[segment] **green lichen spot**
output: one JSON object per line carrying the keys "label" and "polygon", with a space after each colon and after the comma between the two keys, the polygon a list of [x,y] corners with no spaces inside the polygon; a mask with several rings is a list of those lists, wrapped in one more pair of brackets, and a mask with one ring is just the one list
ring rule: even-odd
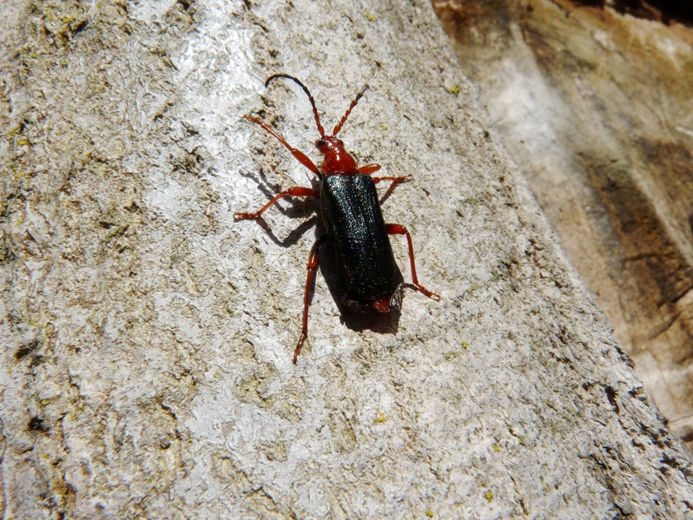
{"label": "green lichen spot", "polygon": [[460,90],[459,86],[455,85],[448,88],[449,92],[450,92],[453,94],[457,94],[461,91]]}
{"label": "green lichen spot", "polygon": [[432,518],[434,517],[434,513],[430,510],[425,510],[425,513],[427,517]]}
{"label": "green lichen spot", "polygon": [[494,451],[499,452],[501,451],[501,449],[499,445],[494,443],[492,447]]}
{"label": "green lichen spot", "polygon": [[487,491],[485,494],[485,498],[490,502],[493,498],[493,493],[491,491]]}
{"label": "green lichen spot", "polygon": [[372,14],[367,12],[368,13],[365,13],[366,18],[370,21],[373,22],[377,20],[376,16]]}

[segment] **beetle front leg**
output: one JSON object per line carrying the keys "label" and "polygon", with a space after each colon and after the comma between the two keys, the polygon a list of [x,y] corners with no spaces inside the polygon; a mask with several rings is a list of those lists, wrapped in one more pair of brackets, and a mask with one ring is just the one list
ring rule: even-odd
{"label": "beetle front leg", "polygon": [[[390,181],[393,183],[392,186],[396,186],[397,184],[411,181],[414,178],[410,175],[405,176],[393,177],[373,177],[374,184],[377,184],[382,181]],[[367,175],[371,175],[381,169],[381,165],[377,164],[368,164],[358,168],[359,173]]]}
{"label": "beetle front leg", "polygon": [[234,213],[234,220],[255,219],[259,218],[261,214],[280,199],[287,196],[309,196],[320,197],[319,192],[310,188],[300,187],[292,187],[287,190],[282,192],[276,196],[258,211],[253,213],[245,212],[238,212]]}
{"label": "beetle front leg", "polygon": [[[410,182],[413,178],[410,174],[405,176],[393,177],[373,177],[374,184],[377,184],[382,181],[392,181],[394,185],[405,182]],[[377,164],[368,164],[358,168],[359,173],[367,175],[371,175],[381,169],[381,165]]]}
{"label": "beetle front leg", "polygon": [[243,115],[244,118],[260,126],[267,132],[280,141],[280,143],[286,147],[298,161],[310,170],[320,178],[321,174],[317,167],[309,157],[299,150],[293,147],[279,134],[259,119],[248,115]]}
{"label": "beetle front leg", "polygon": [[358,168],[359,173],[367,175],[371,175],[381,169],[381,165],[377,164],[368,164]]}
{"label": "beetle front leg", "polygon": [[377,184],[382,181],[390,181],[394,184],[390,185],[393,187],[400,183],[409,182],[414,178],[410,175],[405,176],[395,177],[373,177],[374,184]]}
{"label": "beetle front leg", "polygon": [[408,246],[411,268],[413,283],[418,289],[421,292],[425,295],[437,301],[440,301],[440,296],[427,289],[418,282],[418,278],[416,272],[414,254],[413,245],[411,236],[406,227],[398,224],[386,224],[386,230],[389,235],[396,234],[402,235],[403,234],[407,236]]}
{"label": "beetle front leg", "polygon": [[302,331],[293,356],[293,364],[297,365],[297,360],[303,346],[304,342],[307,337],[308,325],[308,314],[310,302],[310,291],[315,272],[318,266],[319,250],[320,246],[326,241],[327,237],[326,234],[317,240],[312,247],[310,252],[307,266],[308,272],[305,289],[304,302],[304,307],[302,327]]}

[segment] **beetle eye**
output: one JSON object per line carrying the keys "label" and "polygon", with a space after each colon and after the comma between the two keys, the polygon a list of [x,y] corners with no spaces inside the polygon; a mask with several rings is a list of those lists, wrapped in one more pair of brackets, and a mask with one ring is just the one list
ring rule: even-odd
{"label": "beetle eye", "polygon": [[316,147],[319,148],[325,145],[326,144],[325,140],[321,139],[319,139],[315,144]]}

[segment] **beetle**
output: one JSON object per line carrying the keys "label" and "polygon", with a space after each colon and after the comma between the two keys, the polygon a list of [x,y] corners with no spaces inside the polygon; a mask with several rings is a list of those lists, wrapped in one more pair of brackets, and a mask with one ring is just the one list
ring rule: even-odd
{"label": "beetle", "polygon": [[407,228],[399,224],[386,224],[383,218],[375,185],[383,181],[393,182],[392,187],[411,180],[411,176],[387,177],[371,177],[382,167],[378,164],[369,164],[359,167],[354,157],[345,150],[344,143],[337,136],[352,111],[369,86],[363,86],[330,136],[325,134],[312,94],[300,80],[288,74],[274,74],[267,78],[265,87],[280,77],[297,83],[309,98],[320,137],[314,144],[324,158],[319,167],[305,154],[292,146],[278,133],[258,118],[247,115],[243,117],[259,126],[278,140],[303,165],[319,178],[319,190],[297,186],[281,192],[256,212],[234,212],[234,220],[259,219],[263,213],[280,199],[288,196],[315,197],[322,201],[321,211],[327,232],[316,240],[309,254],[307,266],[308,273],[305,288],[302,331],[294,351],[293,361],[295,365],[307,336],[311,284],[318,266],[319,250],[322,245],[331,241],[335,246],[343,304],[350,310],[363,313],[373,312],[386,313],[401,309],[403,277],[394,257],[388,235],[405,235],[407,239],[413,284],[423,294],[437,301],[441,298],[419,283],[416,271],[412,238]]}

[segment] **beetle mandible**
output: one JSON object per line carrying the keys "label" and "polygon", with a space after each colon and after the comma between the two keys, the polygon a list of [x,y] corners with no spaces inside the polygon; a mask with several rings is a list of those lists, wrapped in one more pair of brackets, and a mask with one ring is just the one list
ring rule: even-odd
{"label": "beetle mandible", "polygon": [[318,266],[319,248],[329,240],[334,243],[338,265],[342,300],[346,307],[354,311],[388,313],[401,308],[403,278],[392,251],[388,235],[405,235],[407,239],[413,284],[423,294],[437,301],[441,298],[420,284],[416,273],[412,238],[407,228],[399,224],[386,224],[383,218],[375,186],[381,181],[390,181],[394,186],[411,180],[411,176],[389,177],[371,177],[382,167],[378,164],[369,164],[359,167],[354,157],[345,150],[344,144],[337,136],[348,117],[369,86],[364,85],[330,135],[325,135],[313,97],[306,86],[295,77],[285,74],[275,74],[266,79],[265,88],[276,78],[288,79],[299,85],[306,94],[311,104],[320,138],[314,144],[324,158],[319,168],[307,155],[291,146],[283,137],[258,118],[247,115],[243,117],[263,128],[289,150],[296,159],[318,177],[320,190],[304,187],[292,187],[278,194],[255,213],[238,212],[234,214],[234,220],[258,219],[266,210],[280,199],[287,196],[311,196],[322,200],[322,215],[327,233],[316,240],[310,251],[307,267],[308,271],[305,289],[302,331],[294,352],[293,361],[295,365],[307,335],[311,284]]}

